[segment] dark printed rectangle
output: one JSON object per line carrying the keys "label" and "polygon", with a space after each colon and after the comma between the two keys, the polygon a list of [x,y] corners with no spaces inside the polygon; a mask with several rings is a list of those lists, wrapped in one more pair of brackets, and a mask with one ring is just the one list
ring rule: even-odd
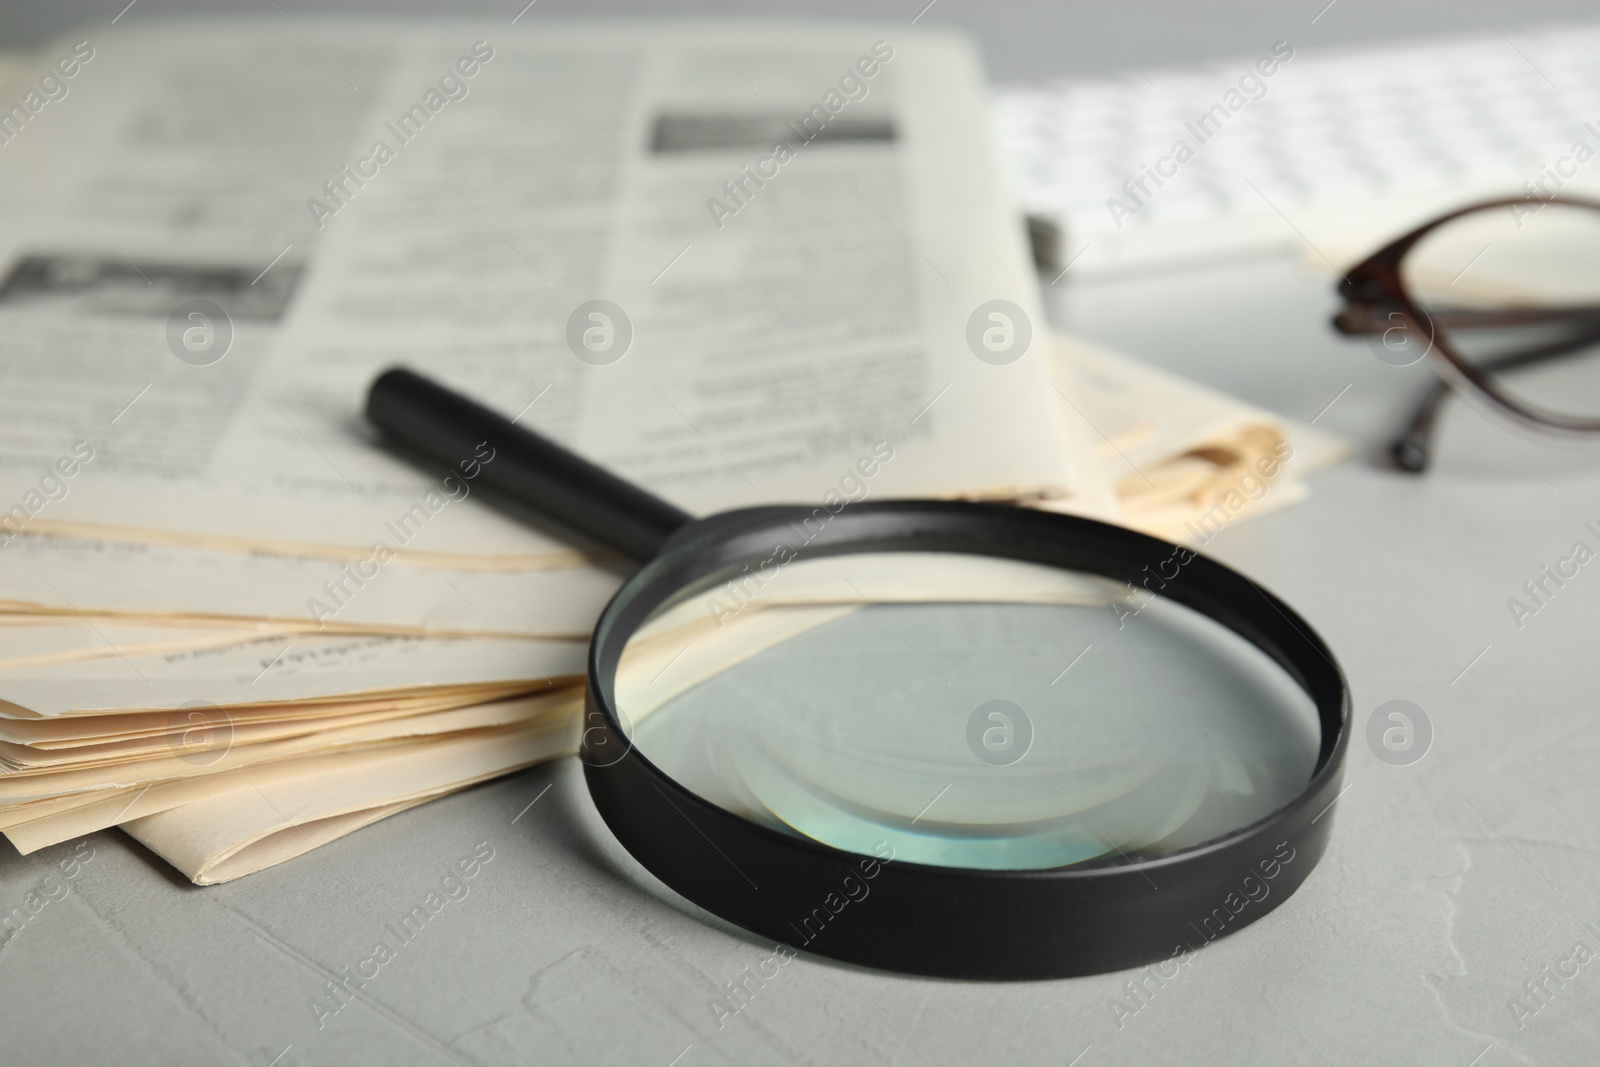
{"label": "dark printed rectangle", "polygon": [[68,313],[97,316],[147,316],[166,318],[181,301],[205,297],[224,307],[233,319],[275,323],[283,316],[305,267],[299,263],[279,262],[263,274],[260,264],[247,266],[192,263],[131,262],[121,258],[75,253],[29,254],[18,261],[0,285],[0,308],[49,306]]}
{"label": "dark printed rectangle", "polygon": [[[823,111],[824,121],[798,125],[799,120],[780,113],[746,114],[661,114],[655,119],[650,151],[657,154],[685,152],[757,149],[767,150],[780,141],[795,146],[802,143],[893,143],[898,139],[894,122],[886,118],[831,115]],[[800,111],[801,118],[809,117],[809,113]]]}

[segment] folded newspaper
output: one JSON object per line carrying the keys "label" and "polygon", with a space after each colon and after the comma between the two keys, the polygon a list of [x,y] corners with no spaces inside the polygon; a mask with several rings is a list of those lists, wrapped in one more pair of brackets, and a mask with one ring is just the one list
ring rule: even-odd
{"label": "folded newspaper", "polygon": [[[587,632],[629,567],[597,546],[483,503],[475,483],[492,449],[437,477],[380,448],[359,415],[366,385],[380,368],[404,362],[471,394],[698,514],[761,503],[819,501],[870,442],[893,445],[867,491],[873,496],[995,500],[1089,515],[1195,543],[1304,493],[1303,476],[1340,456],[1337,441],[1049,329],[987,137],[984,85],[971,47],[957,36],[902,27],[588,26],[358,23],[186,21],[76,34],[8,66],[0,116],[0,326],[7,340],[0,426],[0,830],[24,853],[117,825],[202,885],[258,871],[438,795],[574,751]],[[742,621],[752,650],[840,610],[822,598]],[[896,573],[906,596],[954,595],[911,564]]]}

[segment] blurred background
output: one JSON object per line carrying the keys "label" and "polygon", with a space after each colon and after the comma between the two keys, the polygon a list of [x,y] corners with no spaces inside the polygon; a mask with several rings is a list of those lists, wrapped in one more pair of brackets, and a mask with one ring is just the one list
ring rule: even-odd
{"label": "blurred background", "polygon": [[[1302,33],[1327,0],[1173,3],[1078,0],[1074,2],[1014,2],[1010,0],[937,0],[918,21],[961,28],[977,39],[997,83],[1073,74],[1122,72],[1130,63],[1157,66],[1252,53],[1261,41]],[[1488,19],[1503,29],[1592,16],[1593,5],[1577,0],[1385,3],[1380,0],[1338,0],[1315,24],[1315,44],[1329,46],[1488,31]],[[674,7],[689,15],[824,19],[910,19],[926,6],[926,0],[842,2],[702,2],[698,0],[537,0],[538,18],[606,18],[675,17]],[[0,41],[12,48],[36,45],[75,26],[110,20],[127,1],[60,0],[48,5],[9,4],[0,11]],[[512,15],[524,5],[517,1],[462,0],[446,5],[419,0],[276,0],[274,6],[289,14],[430,15],[495,18]],[[260,0],[137,0],[140,15],[261,14],[268,5]]]}
{"label": "blurred background", "polygon": [[[1334,273],[1300,239],[1321,243],[1343,220],[1309,216],[1327,198],[1351,200],[1365,224],[1326,256],[1356,259],[1371,242],[1456,201],[1491,190],[1509,195],[1576,131],[1577,122],[1556,122],[1545,132],[1530,122],[1526,96],[1546,93],[1567,105],[1573,88],[1563,71],[1560,93],[1547,83],[1547,59],[1530,60],[1509,37],[1593,19],[1593,6],[1580,0],[1297,0],[1222,0],[1206,3],[916,0],[794,3],[685,0],[535,0],[462,0],[445,8],[425,0],[134,0],[66,0],[48,5],[7,5],[0,12],[0,46],[19,50],[79,25],[199,14],[280,15],[447,16],[503,21],[523,11],[518,24],[559,19],[850,19],[959,28],[976,40],[997,93],[996,127],[1002,156],[1019,207],[1063,222],[1065,234],[1045,283],[1067,262],[1075,269],[1044,292],[1056,325],[1294,418],[1309,420],[1340,395],[1318,424],[1356,441],[1369,455],[1383,449],[1430,375],[1423,365],[1396,369],[1331,331]],[[1104,203],[1171,135],[1194,94],[1211,95],[1277,40],[1292,43],[1296,91],[1332,123],[1302,132],[1323,142],[1346,142],[1358,162],[1409,151],[1410,133],[1380,130],[1409,119],[1447,145],[1478,138],[1485,118],[1501,119],[1501,130],[1488,130],[1493,158],[1467,174],[1397,162],[1404,190],[1385,175],[1361,174],[1363,189],[1299,185],[1324,173],[1322,157],[1299,153],[1277,187],[1262,183],[1257,150],[1294,147],[1285,129],[1302,121],[1277,109],[1286,87],[1247,109],[1203,161],[1206,174],[1164,194],[1134,220],[1136,233],[1122,248],[1104,240],[1080,261],[1073,259],[1108,221]],[[1484,94],[1487,104],[1452,113],[1411,113],[1409,86],[1372,78],[1372,72],[1412,76],[1415,49],[1486,49],[1497,61],[1493,73],[1446,53],[1443,73]],[[1473,469],[1525,473],[1524,462],[1490,433],[1487,452],[1467,441],[1441,450],[1443,462],[1466,454]],[[1249,172],[1280,213],[1269,210],[1236,180]],[[1113,138],[1079,137],[1086,113]],[[1211,200],[1184,196],[1219,189]],[[1495,74],[1516,84],[1503,92]]]}
{"label": "blurred background", "polygon": [[[1041,268],[1047,310],[1057,326],[1277,412],[1331,429],[1373,456],[1385,450],[1432,374],[1422,364],[1398,367],[1330,329],[1337,272],[1391,237],[1467,199],[1516,194],[1600,115],[1600,89],[1586,61],[1600,43],[1584,25],[1594,8],[1580,0],[1385,2],[1381,0],[1223,0],[1204,4],[1078,0],[1064,3],[950,0],[806,4],[685,0],[468,0],[445,7],[422,0],[228,0],[206,3],[190,0],[67,0],[49,5],[7,5],[0,12],[0,47],[23,51],[75,27],[197,15],[277,16],[302,26],[311,16],[516,18],[520,26],[564,19],[699,21],[733,16],[776,21],[845,19],[956,28],[975,39],[994,89],[994,132],[1017,208],[1055,223],[1059,236]],[[1293,78],[1278,77],[1173,186],[1139,206],[1123,191],[1198,111],[1277,41],[1293,49]],[[1526,461],[1485,426],[1469,440],[1440,448],[1441,462],[1463,460],[1472,472],[1525,477]],[[1141,209],[1119,223],[1107,210],[1113,197]],[[1587,461],[1564,452],[1547,458],[1561,470]]]}

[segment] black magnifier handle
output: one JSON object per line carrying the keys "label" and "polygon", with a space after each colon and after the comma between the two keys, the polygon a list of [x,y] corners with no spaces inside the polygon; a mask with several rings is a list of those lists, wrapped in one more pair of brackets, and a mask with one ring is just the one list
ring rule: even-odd
{"label": "black magnifier handle", "polygon": [[[689,514],[474,401],[410,370],[395,368],[383,372],[370,387],[366,407],[367,418],[400,443],[457,471],[464,461],[479,460],[479,477],[487,484],[606,545],[640,561],[651,559],[669,535],[693,519]],[[491,461],[483,462],[480,450],[485,444],[493,449]]]}

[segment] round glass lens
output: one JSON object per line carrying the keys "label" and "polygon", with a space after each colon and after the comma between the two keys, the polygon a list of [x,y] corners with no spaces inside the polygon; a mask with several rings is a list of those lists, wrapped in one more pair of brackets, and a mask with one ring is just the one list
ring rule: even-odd
{"label": "round glass lens", "polygon": [[1422,343],[1442,336],[1457,355],[1491,375],[1504,392],[1528,407],[1567,418],[1600,420],[1600,220],[1600,209],[1531,200],[1477,211],[1445,224],[1424,237],[1402,260],[1401,271],[1408,292],[1430,320]]}
{"label": "round glass lens", "polygon": [[1150,591],[1181,580],[1188,554],[1179,550],[1141,587],[1026,562],[956,553],[867,553],[790,561],[778,554],[682,594],[656,611],[627,642],[615,680],[616,707],[632,745],[674,779],[711,803],[783,831],[864,855],[891,847],[897,860],[965,868],[1040,870],[1114,856],[1149,858],[1214,839],[1272,814],[1305,788],[1314,769],[1321,734],[1313,702],[1265,654],[1223,627]]}

